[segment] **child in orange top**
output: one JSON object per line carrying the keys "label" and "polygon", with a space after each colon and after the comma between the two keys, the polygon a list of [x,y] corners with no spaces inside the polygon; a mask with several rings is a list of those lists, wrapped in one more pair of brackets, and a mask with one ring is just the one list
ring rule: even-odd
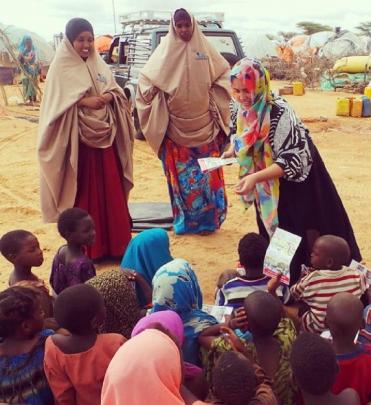
{"label": "child in orange top", "polygon": [[55,305],[55,316],[58,323],[70,332],[71,336],[56,335],[46,341],[44,366],[46,375],[57,405],[99,405],[103,380],[108,366],[115,353],[126,340],[122,335],[112,333],[97,335],[98,326],[105,320],[105,310],[103,298],[94,287],[84,284],[80,284],[65,289],[58,295]]}

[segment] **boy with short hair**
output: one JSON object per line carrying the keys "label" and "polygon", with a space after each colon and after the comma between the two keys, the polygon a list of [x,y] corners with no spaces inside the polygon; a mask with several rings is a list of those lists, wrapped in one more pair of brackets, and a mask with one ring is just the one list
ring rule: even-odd
{"label": "boy with short hair", "polygon": [[296,284],[291,287],[291,294],[294,299],[304,302],[309,307],[302,316],[301,322],[302,328],[306,331],[316,333],[320,333],[325,330],[325,319],[328,302],[336,294],[342,292],[348,292],[359,298],[365,293],[368,287],[367,281],[364,275],[359,272],[348,267],[351,258],[349,244],[342,238],[331,235],[326,235],[317,239],[313,247],[311,258],[311,263],[314,270],[304,277]]}
{"label": "boy with short hair", "polygon": [[332,393],[337,394],[346,388],[353,388],[358,394],[362,404],[366,405],[371,399],[371,345],[355,343],[356,336],[363,324],[363,306],[360,300],[350,293],[341,293],[334,296],[330,301],[327,308],[326,320],[326,324],[330,330],[339,368],[339,372],[332,388]]}
{"label": "boy with short hair", "polygon": [[[270,278],[263,273],[264,261],[265,256],[269,243],[265,238],[258,234],[254,233],[248,233],[239,241],[238,250],[240,264],[246,274],[243,275],[236,272],[227,271],[223,272],[219,279],[216,295],[215,305],[222,305],[231,306],[236,309],[244,306],[244,299],[253,292],[258,290],[267,291],[267,286]],[[288,289],[281,285],[278,289],[277,295],[286,303],[288,293]],[[223,283],[219,283],[223,277],[227,279]]]}
{"label": "boy with short hair", "polygon": [[347,389],[343,391],[338,395],[331,394],[331,388],[336,378],[338,367],[334,350],[328,342],[319,336],[315,334],[305,332],[300,335],[293,344],[290,360],[293,376],[301,391],[305,405],[356,405],[360,404],[358,394],[352,389]]}
{"label": "boy with short hair", "polygon": [[39,279],[36,275],[32,273],[32,267],[38,267],[42,265],[43,261],[43,254],[36,236],[30,232],[25,230],[13,230],[3,235],[0,240],[0,253],[14,266],[9,278],[9,286],[11,286],[18,282],[28,280],[35,281],[39,281]]}

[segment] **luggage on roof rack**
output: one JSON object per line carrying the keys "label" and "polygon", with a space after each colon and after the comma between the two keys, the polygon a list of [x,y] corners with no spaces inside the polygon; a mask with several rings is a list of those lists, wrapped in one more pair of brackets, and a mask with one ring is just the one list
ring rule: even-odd
{"label": "luggage on roof rack", "polygon": [[[172,12],[166,11],[143,10],[141,11],[133,12],[124,14],[120,16],[120,22],[124,28],[129,25],[133,26],[138,25],[142,26],[147,25],[166,25],[170,23],[171,13]],[[214,24],[221,28],[224,21],[224,12],[214,12],[210,13],[200,12],[192,13],[200,25],[210,25]]]}

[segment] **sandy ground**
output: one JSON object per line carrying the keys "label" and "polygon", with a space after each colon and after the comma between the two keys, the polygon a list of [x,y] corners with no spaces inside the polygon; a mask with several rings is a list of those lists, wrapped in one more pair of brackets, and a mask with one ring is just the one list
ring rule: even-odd
{"label": "sandy ground", "polygon": [[[286,96],[287,100],[293,105],[299,115],[306,121],[315,142],[336,185],[350,218],[365,261],[371,264],[371,221],[369,205],[371,198],[371,160],[368,153],[371,149],[371,118],[348,118],[336,117],[335,110],[336,98],[342,93],[324,93],[317,91],[308,91],[303,97]],[[40,278],[48,280],[52,259],[57,249],[63,242],[57,231],[55,224],[44,224],[41,219],[39,204],[39,187],[36,148],[38,107],[9,107],[5,110],[3,101],[0,96],[0,234],[13,229],[21,228],[29,230],[36,234],[44,251],[45,261],[41,268],[34,270]],[[170,233],[172,253],[174,257],[181,257],[190,261],[198,275],[206,303],[212,300],[217,277],[222,270],[233,267],[237,259],[237,245],[240,238],[247,232],[256,230],[254,209],[246,213],[233,191],[237,175],[237,167],[229,167],[224,171],[229,201],[229,212],[221,230],[210,236],[176,236]],[[168,201],[167,187],[160,163],[145,142],[135,141],[135,187],[130,196],[130,201]],[[6,288],[11,265],[1,257],[0,262],[0,288]],[[118,263],[106,263],[97,267],[100,271],[118,266]],[[6,87],[7,96],[19,95],[18,90],[14,87]],[[320,116],[327,117],[327,122],[319,122]],[[274,83],[272,87],[277,88],[280,83]]]}

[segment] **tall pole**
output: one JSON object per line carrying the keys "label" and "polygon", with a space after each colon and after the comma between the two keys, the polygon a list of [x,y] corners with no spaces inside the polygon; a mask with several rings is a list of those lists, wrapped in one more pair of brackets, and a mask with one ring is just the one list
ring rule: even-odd
{"label": "tall pole", "polygon": [[113,14],[114,28],[114,34],[118,33],[117,32],[116,23],[116,19],[115,4],[114,0],[112,0],[112,10]]}

